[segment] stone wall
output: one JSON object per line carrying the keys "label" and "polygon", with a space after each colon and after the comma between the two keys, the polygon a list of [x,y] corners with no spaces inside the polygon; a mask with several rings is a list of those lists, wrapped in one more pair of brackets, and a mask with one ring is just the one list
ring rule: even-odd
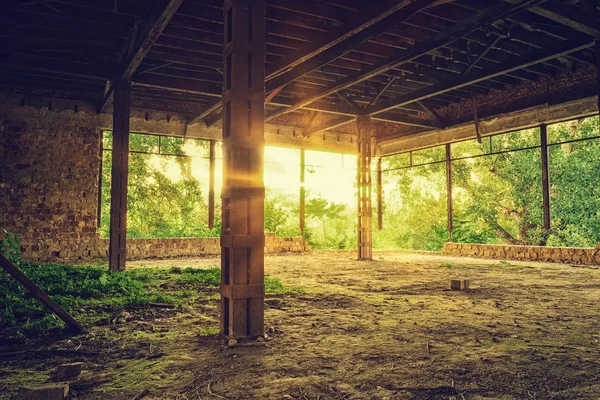
{"label": "stone wall", "polygon": [[[38,262],[83,262],[106,257],[109,241],[98,237],[98,208],[101,129],[110,127],[112,117],[108,114],[97,114],[91,106],[80,103],[76,108],[70,103],[54,99],[51,103],[37,99],[35,104],[0,93],[0,236],[4,230],[21,235],[22,254],[25,259]],[[208,254],[220,254],[219,238],[202,239],[128,239],[129,258],[193,256]],[[147,120],[145,114],[131,116],[132,130],[139,132],[177,134],[179,123],[177,118]],[[267,234],[265,252],[270,253],[308,251],[308,245],[300,238],[279,238]]]}
{"label": "stone wall", "polygon": [[[127,260],[136,260],[152,258],[163,258],[186,257],[212,255],[221,255],[220,238],[171,238],[167,239],[127,239]],[[265,236],[265,254],[273,254],[291,252],[305,252],[311,250],[309,245],[300,237],[288,237],[284,238],[278,237],[273,234],[267,233]],[[101,250],[99,257],[105,258],[108,250],[108,239],[100,239]]]}
{"label": "stone wall", "polygon": [[97,222],[99,155],[100,149],[99,134],[94,120],[83,113],[54,113],[47,109],[32,109],[27,107],[8,109],[4,105],[0,113],[0,229],[20,234],[23,254],[27,259],[44,261],[88,259],[97,244]]}
{"label": "stone wall", "polygon": [[596,264],[600,264],[600,244],[593,248],[554,247],[532,246],[489,245],[485,244],[467,244],[445,243],[442,253],[445,255],[513,260],[570,263],[591,265]]}

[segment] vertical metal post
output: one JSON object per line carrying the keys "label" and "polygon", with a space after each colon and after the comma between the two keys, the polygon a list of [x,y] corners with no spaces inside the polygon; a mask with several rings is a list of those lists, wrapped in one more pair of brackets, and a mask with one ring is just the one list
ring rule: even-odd
{"label": "vertical metal post", "polygon": [[[596,38],[595,45],[596,69],[597,67],[597,85],[598,105],[598,109],[600,113],[600,36]],[[596,14],[597,18],[600,18],[600,11],[597,11]]]}
{"label": "vertical metal post", "polygon": [[451,144],[446,144],[446,177],[447,199],[447,219],[449,235],[449,241],[453,243],[453,196],[452,185],[452,167],[451,148]]}
{"label": "vertical metal post", "polygon": [[99,162],[98,188],[98,192],[97,215],[97,229],[99,230],[101,226],[102,214],[102,207],[103,193],[102,189],[103,183],[103,160],[104,146],[103,142],[104,136],[104,131],[100,131]]}
{"label": "vertical metal post", "polygon": [[114,92],[113,131],[112,158],[111,183],[110,235],[109,244],[109,269],[117,271],[125,270],[126,266],[127,200],[129,141],[130,118],[130,81],[118,79],[113,82]]}
{"label": "vertical metal post", "polygon": [[358,136],[357,143],[358,147],[357,156],[357,178],[358,200],[358,260],[372,260],[372,188],[371,165],[371,119],[367,116],[360,116],[357,118]]}
{"label": "vertical metal post", "polygon": [[264,156],[264,106],[265,90],[264,69],[265,47],[265,0],[224,0],[225,39],[224,57],[223,114],[223,167],[221,257],[221,309],[220,330],[223,335],[230,338],[255,338],[264,334],[264,200],[265,192],[263,178]]}
{"label": "vertical metal post", "polygon": [[378,229],[381,230],[383,229],[383,212],[382,207],[383,203],[382,182],[382,157],[379,157],[377,163],[377,213]]}
{"label": "vertical metal post", "polygon": [[547,125],[541,125],[540,130],[541,148],[540,146],[541,158],[542,185],[543,203],[543,224],[546,236],[551,227],[550,202],[549,175],[549,156],[548,152],[547,129]]}
{"label": "vertical metal post", "polygon": [[305,204],[306,200],[305,181],[305,149],[300,149],[300,208],[299,221],[301,236],[304,237],[305,231]]}
{"label": "vertical metal post", "polygon": [[209,183],[208,206],[208,229],[214,229],[215,211],[215,148],[216,140],[210,140],[209,149]]}

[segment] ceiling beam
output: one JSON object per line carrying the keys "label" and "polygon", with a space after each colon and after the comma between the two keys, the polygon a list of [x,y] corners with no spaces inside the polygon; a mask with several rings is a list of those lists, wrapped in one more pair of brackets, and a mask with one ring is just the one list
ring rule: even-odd
{"label": "ceiling beam", "polygon": [[265,117],[265,122],[287,113],[304,107],[322,98],[374,77],[392,69],[408,63],[422,56],[445,46],[462,37],[478,30],[481,26],[509,16],[541,3],[546,0],[521,0],[517,4],[497,3],[465,21],[458,24],[453,28],[431,40],[423,42],[397,56],[393,56],[367,70],[359,72],[332,84],[317,93],[298,100],[292,107],[282,108],[271,113]]}
{"label": "ceiling beam", "polygon": [[366,40],[388,30],[398,23],[406,20],[423,9],[431,6],[437,0],[414,0],[392,1],[383,1],[365,2],[371,6],[367,10],[359,12],[355,18],[330,32],[321,35],[321,39],[316,42],[312,42],[288,55],[268,69],[266,75],[267,91],[273,90],[279,87],[284,86],[325,65],[359,45]]}
{"label": "ceiling beam", "polygon": [[198,115],[197,115],[189,121],[187,122],[190,124],[198,122],[207,117],[221,107],[222,102],[219,98],[219,100],[215,101],[212,105],[207,108]]}
{"label": "ceiling beam", "polygon": [[[163,31],[177,11],[183,0],[162,0],[154,10],[142,23],[139,29],[133,29],[130,40],[130,50],[124,61],[120,78],[130,80],[142,62]],[[105,108],[112,100],[113,96],[112,83],[109,82],[110,87],[107,88],[97,108],[99,112],[103,112]]]}
{"label": "ceiling beam", "polygon": [[440,84],[431,86],[397,98],[382,102],[365,110],[365,115],[372,115],[426,99],[498,76],[542,62],[562,56],[594,46],[594,40],[590,39],[586,41],[567,41],[554,46],[550,49],[539,50],[530,54],[518,57],[513,57],[509,61],[487,70],[483,70],[456,78]]}
{"label": "ceiling beam", "polygon": [[[584,33],[594,37],[600,36],[600,29],[594,15],[589,15],[575,6],[571,6],[564,4],[555,3],[551,4],[549,3],[542,6],[536,6],[529,9],[529,11],[557,23],[568,27],[576,31]],[[506,0],[513,4],[519,0]]]}
{"label": "ceiling beam", "polygon": [[162,0],[151,15],[142,23],[139,33],[136,38],[132,38],[135,43],[132,50],[124,63],[124,70],[121,76],[124,79],[130,79],[165,28],[177,11],[183,0]]}
{"label": "ceiling beam", "polygon": [[317,125],[314,127],[305,130],[304,133],[305,136],[309,136],[317,133],[322,131],[331,130],[351,123],[356,121],[356,117],[338,117],[340,118],[335,118],[322,124]]}

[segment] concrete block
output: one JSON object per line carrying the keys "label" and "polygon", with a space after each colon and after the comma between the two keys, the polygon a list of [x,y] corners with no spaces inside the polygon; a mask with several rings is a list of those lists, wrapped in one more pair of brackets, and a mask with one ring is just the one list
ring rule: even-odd
{"label": "concrete block", "polygon": [[69,383],[51,383],[37,386],[20,387],[17,398],[19,400],[63,400],[67,398],[69,391]]}
{"label": "concrete block", "polygon": [[470,285],[470,280],[451,280],[451,290],[468,290]]}
{"label": "concrete block", "polygon": [[60,380],[73,378],[81,374],[83,363],[81,362],[76,362],[74,363],[62,364],[57,367],[55,374],[56,379]]}

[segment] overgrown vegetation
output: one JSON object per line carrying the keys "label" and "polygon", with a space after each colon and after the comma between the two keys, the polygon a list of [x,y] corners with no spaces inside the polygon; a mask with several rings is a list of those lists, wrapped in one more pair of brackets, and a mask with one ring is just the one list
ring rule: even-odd
{"label": "overgrown vegetation", "polygon": [[[454,220],[453,240],[460,243],[503,243],[508,244],[594,247],[600,240],[600,190],[595,182],[600,181],[600,140],[570,141],[600,136],[598,117],[592,117],[548,126],[552,228],[548,233],[543,228],[541,167],[539,130],[535,129],[513,132],[484,139],[481,144],[474,140],[452,144],[452,158],[462,158],[453,162],[453,192]],[[398,169],[384,173],[385,187],[384,231],[375,233],[375,245],[381,248],[402,248],[424,250],[439,250],[448,239],[445,157],[445,146],[432,148],[413,152],[413,167],[409,169],[410,154],[403,154],[384,159],[390,169]]]}
{"label": "overgrown vegetation", "polygon": [[[167,303],[174,306],[193,307],[198,301],[218,298],[218,287],[220,283],[220,269],[215,267],[207,269],[173,267],[169,269],[153,268],[140,268],[122,272],[113,272],[103,265],[90,265],[82,266],[51,264],[31,264],[22,260],[20,256],[18,236],[6,232],[0,247],[3,254],[19,267],[24,273],[44,290],[59,304],[85,325],[112,323],[111,316],[116,310],[144,306],[150,303]],[[18,334],[31,335],[64,327],[63,323],[46,309],[38,300],[30,297],[20,284],[2,270],[0,276],[0,327],[16,326]],[[285,294],[299,289],[288,288],[280,280],[266,276],[265,285],[267,294]]]}

